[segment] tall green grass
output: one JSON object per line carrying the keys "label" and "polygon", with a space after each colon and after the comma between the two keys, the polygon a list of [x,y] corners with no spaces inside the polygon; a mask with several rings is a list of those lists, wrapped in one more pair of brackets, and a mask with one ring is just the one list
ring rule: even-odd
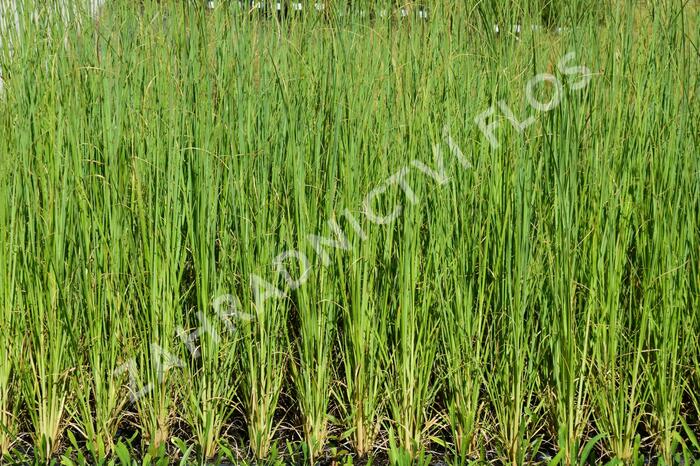
{"label": "tall green grass", "polygon": [[[698,156],[698,7],[688,2],[479,2],[430,4],[427,22],[417,16],[417,3],[328,2],[322,14],[306,2],[304,15],[251,12],[221,1],[212,11],[195,2],[139,2],[116,1],[106,6],[97,23],[77,17],[66,25],[48,11],[38,19],[21,9],[21,28],[0,33],[24,45],[0,52],[4,88],[0,103],[0,454],[5,462],[100,462],[129,452],[137,458],[313,463],[360,458],[397,464],[426,464],[438,457],[455,464],[486,460],[517,465],[551,461],[569,465],[613,461],[623,464],[690,462],[700,457],[700,319],[698,315],[700,276],[700,160]],[[559,91],[559,103],[546,112],[532,107],[530,99],[546,100]],[[550,72],[562,86],[541,83],[528,91],[529,79]]]}

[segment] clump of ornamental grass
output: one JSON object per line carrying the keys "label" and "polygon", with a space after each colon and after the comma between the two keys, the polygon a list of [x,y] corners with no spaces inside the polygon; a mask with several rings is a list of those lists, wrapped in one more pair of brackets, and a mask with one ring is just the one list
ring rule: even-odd
{"label": "clump of ornamental grass", "polygon": [[520,464],[551,458],[562,464],[689,460],[697,451],[700,376],[698,298],[700,182],[697,152],[697,6],[664,2],[646,5],[619,2],[590,8],[590,2],[436,2],[421,20],[416,2],[337,4],[277,15],[222,2],[210,11],[197,2],[113,1],[95,23],[23,11],[17,28],[0,30],[4,94],[0,101],[0,455],[7,459],[23,452],[44,463],[70,449],[96,461],[124,452],[124,436],[141,442],[132,453],[166,458],[176,445],[203,461],[275,460],[280,449],[311,464],[348,453],[371,460],[385,450],[393,464],[426,464],[434,454],[458,463],[476,460]]}

